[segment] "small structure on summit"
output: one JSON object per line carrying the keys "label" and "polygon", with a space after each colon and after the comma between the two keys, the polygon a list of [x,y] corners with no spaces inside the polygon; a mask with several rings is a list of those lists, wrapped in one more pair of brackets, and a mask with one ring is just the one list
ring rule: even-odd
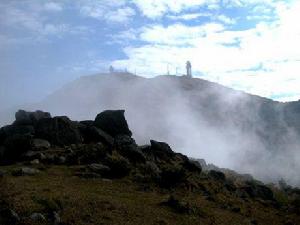
{"label": "small structure on summit", "polygon": [[186,68],[187,72],[186,75],[188,78],[192,78],[192,72],[191,68],[192,70],[191,63],[192,62],[188,61],[186,63]]}

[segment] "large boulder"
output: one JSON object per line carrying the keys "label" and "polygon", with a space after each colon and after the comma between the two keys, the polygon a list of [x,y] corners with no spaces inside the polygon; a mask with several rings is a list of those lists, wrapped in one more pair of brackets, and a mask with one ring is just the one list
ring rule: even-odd
{"label": "large boulder", "polygon": [[198,162],[194,160],[193,160],[188,159],[184,161],[183,164],[182,164],[185,169],[191,172],[196,172],[200,173],[202,172],[202,168],[199,162]]}
{"label": "large boulder", "polygon": [[110,168],[109,167],[99,163],[94,163],[87,166],[88,170],[90,170],[90,171],[95,173],[100,174],[100,175],[106,177],[104,176],[109,176],[110,172]]}
{"label": "large boulder", "polygon": [[49,112],[45,112],[38,110],[34,112],[28,112],[24,110],[20,110],[15,113],[15,120],[14,124],[17,125],[33,125],[37,123],[40,119],[47,118],[51,118],[51,116]]}
{"label": "large boulder", "polygon": [[187,177],[186,170],[180,166],[178,165],[172,165],[166,166],[166,165],[162,167],[160,184],[162,187],[171,188],[183,182],[185,182]]}
{"label": "large boulder", "polygon": [[38,169],[26,167],[21,167],[23,168],[14,169],[16,170],[12,171],[12,175],[15,176],[33,176],[38,174],[41,172]]}
{"label": "large boulder", "polygon": [[49,149],[51,147],[50,143],[46,140],[40,139],[33,139],[32,142],[32,150],[36,150],[37,151]]}
{"label": "large boulder", "polygon": [[149,150],[149,148],[144,150],[143,152],[146,153],[150,159],[158,161],[164,161],[168,162],[173,159],[176,155],[172,150],[170,146],[167,143],[151,140],[151,146]]}
{"label": "large boulder", "polygon": [[60,146],[83,143],[82,142],[82,138],[80,134],[79,130],[76,124],[69,119],[68,117],[64,116],[58,116],[60,117],[48,118],[44,118],[39,120],[36,126],[36,137],[47,140],[48,141],[52,144]]}
{"label": "large boulder", "polygon": [[243,191],[241,192],[247,193],[248,196],[254,198],[259,198],[265,200],[274,200],[274,195],[272,190],[268,187],[262,184],[258,184],[254,182],[251,181],[247,181],[245,185],[239,188],[238,191]]}
{"label": "large boulder", "polygon": [[118,152],[123,156],[125,157],[130,161],[134,163],[143,163],[147,160],[146,159],[144,155],[140,149],[138,147],[134,139],[129,136],[125,135],[120,135],[115,138],[115,147]]}
{"label": "large boulder", "polygon": [[126,120],[124,114],[125,110],[106,110],[97,115],[94,122],[94,126],[98,127],[99,128],[113,137],[115,137],[119,135],[123,135],[132,136],[132,132],[130,131]]}
{"label": "large boulder", "polygon": [[98,144],[88,144],[80,146],[79,146],[75,149],[72,150],[72,153],[68,154],[66,160],[68,164],[86,164],[99,163],[105,161],[109,152],[106,147],[102,144],[100,143],[96,143]]}
{"label": "large boulder", "polygon": [[31,125],[9,125],[2,127],[0,133],[0,140],[1,138],[3,142],[7,137],[12,136],[17,134],[22,135],[28,135],[26,134],[34,135],[35,131],[34,127]]}
{"label": "large boulder", "polygon": [[27,134],[25,135],[16,134],[16,135],[9,136],[5,141],[4,143],[5,149],[2,162],[6,163],[10,163],[18,160],[21,159],[22,155],[31,149],[32,137],[32,136]]}
{"label": "large boulder", "polygon": [[102,142],[110,146],[114,145],[114,141],[113,137],[99,128],[95,127],[93,123],[95,123],[92,121],[81,121],[78,126],[80,132],[83,139],[84,143],[93,143]]}

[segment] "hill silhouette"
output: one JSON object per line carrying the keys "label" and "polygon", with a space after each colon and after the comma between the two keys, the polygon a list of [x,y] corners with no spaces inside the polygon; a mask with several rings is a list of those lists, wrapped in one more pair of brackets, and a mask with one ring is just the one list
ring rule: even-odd
{"label": "hill silhouette", "polygon": [[299,185],[299,177],[296,172],[300,169],[299,163],[300,153],[299,145],[300,125],[300,102],[282,103],[228,88],[221,85],[197,78],[190,79],[186,77],[170,76],[160,76],[153,78],[145,78],[129,74],[98,74],[96,75],[82,77],[66,85],[48,97],[41,103],[25,109],[40,109],[51,112],[55,115],[67,115],[74,120],[92,119],[98,112],[107,109],[125,109],[134,137],[139,144],[145,143],[152,138],[165,141],[180,152],[195,158],[203,158],[221,167],[227,167],[245,173],[249,173],[266,181],[274,181],[284,178],[291,184]]}

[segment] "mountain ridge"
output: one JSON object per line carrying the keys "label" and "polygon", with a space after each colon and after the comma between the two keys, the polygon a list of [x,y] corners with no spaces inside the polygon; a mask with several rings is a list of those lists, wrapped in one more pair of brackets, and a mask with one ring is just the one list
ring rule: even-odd
{"label": "mountain ridge", "polygon": [[74,120],[90,119],[101,110],[122,108],[126,110],[128,120],[131,125],[134,136],[138,143],[142,144],[151,138],[167,141],[170,145],[188,156],[196,158],[203,158],[221,167],[227,167],[245,173],[251,173],[264,180],[275,181],[284,178],[288,180],[293,184],[300,184],[296,172],[299,168],[299,148],[300,144],[298,140],[300,135],[300,102],[282,103],[236,90],[198,78],[190,79],[184,76],[160,76],[153,78],[145,78],[130,74],[100,74],[82,77],[66,85],[48,97],[39,104],[33,105],[33,109],[39,108],[45,111],[50,111],[55,115],[67,115]]}

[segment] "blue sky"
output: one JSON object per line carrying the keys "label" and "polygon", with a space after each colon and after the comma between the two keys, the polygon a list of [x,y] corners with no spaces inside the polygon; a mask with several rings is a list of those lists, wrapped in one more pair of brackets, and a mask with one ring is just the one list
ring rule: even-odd
{"label": "blue sky", "polygon": [[206,79],[217,82],[236,89],[282,101],[298,100],[300,96],[300,22],[300,1],[292,0],[283,1],[277,0],[59,0],[0,0],[0,102],[3,109],[26,102],[38,101],[64,84],[80,76],[107,71],[109,64],[121,70],[127,69],[140,75],[147,77],[165,74],[168,66],[171,74],[175,74],[177,67],[178,75],[184,73],[185,61],[191,60],[194,75]]}

